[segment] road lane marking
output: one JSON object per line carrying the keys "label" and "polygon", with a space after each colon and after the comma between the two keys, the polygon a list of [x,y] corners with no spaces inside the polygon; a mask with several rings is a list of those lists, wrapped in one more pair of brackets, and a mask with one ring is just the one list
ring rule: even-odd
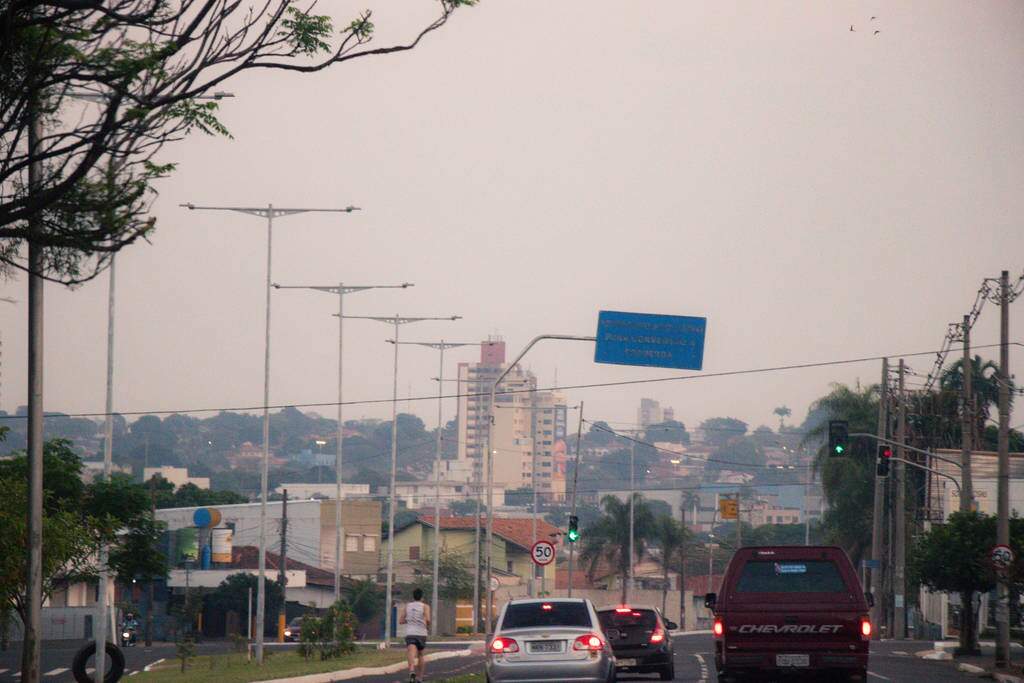
{"label": "road lane marking", "polygon": [[693,655],[697,660],[700,667],[701,677],[700,681],[704,681],[708,680],[709,671],[706,663],[703,656],[698,653]]}
{"label": "road lane marking", "polygon": [[875,677],[882,680],[890,681],[891,679],[885,676],[878,674],[874,672],[868,671],[868,675],[871,676]]}
{"label": "road lane marking", "polygon": [[52,670],[43,674],[43,676],[49,677],[56,676],[68,671],[69,669],[65,667],[61,667]]}
{"label": "road lane marking", "polygon": [[893,651],[892,654],[894,655],[905,656],[909,656],[909,653],[905,651]]}
{"label": "road lane marking", "polygon": [[3,674],[7,672],[9,670],[5,668],[0,668],[0,674]]}

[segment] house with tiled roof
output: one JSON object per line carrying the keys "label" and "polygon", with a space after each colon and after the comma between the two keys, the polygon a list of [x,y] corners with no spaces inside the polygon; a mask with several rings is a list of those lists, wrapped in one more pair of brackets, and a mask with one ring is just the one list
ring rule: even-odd
{"label": "house with tiled roof", "polygon": [[[532,577],[541,578],[540,570],[536,569],[531,557],[531,549],[535,540],[546,540],[554,544],[557,550],[560,544],[560,530],[543,519],[537,519],[535,538],[533,517],[495,517],[493,524],[492,572],[503,586],[525,585]],[[412,581],[432,554],[434,541],[435,517],[424,514],[409,520],[402,526],[396,526],[395,547],[396,579]],[[439,544],[442,553],[456,553],[464,557],[467,567],[473,568],[473,550],[475,546],[476,520],[471,516],[441,516]],[[553,588],[555,577],[555,563],[551,562],[544,569],[544,577]],[[486,516],[480,516],[482,554],[486,554]],[[382,550],[386,550],[387,542],[382,541]]]}

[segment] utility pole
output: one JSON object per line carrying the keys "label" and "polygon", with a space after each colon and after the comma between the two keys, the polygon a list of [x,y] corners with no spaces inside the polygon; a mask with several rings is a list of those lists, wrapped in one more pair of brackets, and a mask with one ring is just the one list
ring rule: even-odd
{"label": "utility pole", "polygon": [[[874,563],[870,577],[870,589],[875,599],[875,604],[870,610],[871,623],[875,625],[873,638],[878,639],[880,635],[878,626],[881,622],[883,585],[882,556],[884,525],[885,478],[878,476],[876,471],[874,491],[872,530],[872,549],[871,556]],[[877,431],[880,438],[885,438],[887,434],[888,370],[888,358],[882,358],[882,364]]]}
{"label": "utility pole", "polygon": [[630,457],[630,478],[629,521],[629,568],[627,589],[626,596],[628,605],[631,598],[631,593],[634,587],[635,575],[634,576],[635,558],[635,527],[634,514],[636,492],[635,485],[635,464],[636,436],[635,433],[631,442]]}
{"label": "utility pole", "polygon": [[[113,400],[114,320],[115,290],[115,256],[111,256],[109,268],[106,385],[105,406],[105,431],[103,469],[103,479],[109,482],[112,468]],[[95,636],[96,646],[95,669],[96,680],[102,680],[105,675],[105,643],[107,639],[109,574],[107,568],[109,548],[104,543],[99,550],[99,585]],[[112,641],[118,642],[115,636]]]}
{"label": "utility pole", "polygon": [[[1009,545],[1009,369],[1009,305],[1011,296],[1008,271],[1001,272],[999,297],[1000,307],[1000,360],[998,372],[999,388],[998,464],[997,487],[998,497],[997,544]],[[1009,619],[1009,587],[1006,572],[1000,572],[998,579],[998,601],[996,609],[997,638],[995,652],[995,663],[998,668],[1007,668],[1010,662],[1009,651],[1010,640]]]}
{"label": "utility pole", "polygon": [[286,593],[287,577],[286,573],[287,557],[287,529],[288,523],[287,512],[288,490],[283,489],[282,514],[280,529],[280,552],[279,575],[278,580],[282,590],[282,602],[278,616],[278,642],[284,642],[284,634],[286,618]]}
{"label": "utility pole", "polygon": [[685,631],[686,627],[685,617],[688,605],[686,599],[686,575],[687,545],[688,529],[686,521],[686,501],[681,502],[681,524],[683,532],[683,541],[680,550],[680,563],[679,580],[680,602],[680,628]]}
{"label": "utility pole", "polygon": [[736,499],[736,510],[737,514],[736,521],[736,552],[742,547],[742,525],[741,502],[741,492],[738,490],[735,495]]}
{"label": "utility pole", "polygon": [[[42,583],[43,455],[43,276],[45,265],[44,249],[34,238],[28,240],[28,340],[27,399],[28,508],[27,513],[29,534],[26,617],[22,658],[22,683],[40,683]],[[43,171],[42,163],[36,159],[42,136],[42,123],[38,113],[38,93],[34,93],[30,102],[30,123],[28,141],[32,161],[29,166],[29,191],[32,195],[41,189]],[[42,230],[39,212],[29,217],[29,231],[35,238]]]}
{"label": "utility pole", "polygon": [[[148,577],[148,605],[145,626],[145,646],[150,647],[152,643],[153,612],[155,600],[155,594],[154,581],[152,577]],[[155,514],[156,510],[155,491],[152,487],[150,490],[151,504],[151,519],[155,524],[156,519]]]}
{"label": "utility pole", "polygon": [[[581,401],[579,407],[579,416],[576,447],[575,448],[575,460],[571,498],[571,515],[575,517],[577,508],[576,499],[579,467],[580,463],[580,445],[581,441],[584,403]],[[572,597],[573,586],[575,551],[575,542],[570,542],[569,547],[568,578],[568,597]]]}
{"label": "utility pole", "polygon": [[[959,510],[963,512],[970,512],[973,507],[973,488],[971,466],[972,447],[973,401],[972,376],[973,372],[973,362],[970,350],[970,315],[964,315],[962,326],[963,356],[962,367],[961,397],[962,407],[962,444],[961,461],[962,467],[961,492]],[[966,611],[970,606],[965,606]]]}
{"label": "utility pole", "polygon": [[349,213],[360,209],[351,205],[342,209],[302,208],[275,208],[271,203],[264,207],[232,207],[196,206],[190,202],[178,205],[191,210],[231,211],[264,218],[267,222],[267,251],[265,281],[265,328],[262,437],[263,453],[261,468],[261,481],[258,549],[258,570],[256,622],[262,626],[257,628],[255,649],[257,665],[262,665],[264,649],[265,596],[266,568],[266,506],[268,497],[270,420],[269,411],[270,389],[270,351],[273,221],[275,217],[284,217],[308,212]]}
{"label": "utility pole", "polygon": [[[895,501],[893,551],[895,564],[893,579],[894,632],[892,638],[901,639],[906,638],[905,627],[906,608],[905,603],[905,554],[906,532],[905,507],[905,476],[906,470],[903,462],[896,461],[894,471]],[[905,362],[900,358],[898,366],[898,392],[899,402],[897,432],[897,441],[902,445],[906,440],[906,405],[905,382]],[[901,460],[905,458],[905,452],[902,446],[897,446],[897,457]]]}

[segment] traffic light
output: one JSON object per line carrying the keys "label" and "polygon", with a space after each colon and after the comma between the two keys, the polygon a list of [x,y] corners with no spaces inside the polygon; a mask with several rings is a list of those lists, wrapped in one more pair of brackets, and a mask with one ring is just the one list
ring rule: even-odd
{"label": "traffic light", "polygon": [[878,444],[878,452],[876,474],[880,477],[886,477],[889,473],[890,463],[893,453],[891,446],[884,444]]}
{"label": "traffic light", "polygon": [[579,539],[580,535],[578,528],[578,517],[574,514],[569,517],[567,537],[568,542],[574,543]]}
{"label": "traffic light", "polygon": [[828,425],[829,431],[829,455],[838,457],[847,455],[849,448],[848,421],[839,420],[831,420]]}

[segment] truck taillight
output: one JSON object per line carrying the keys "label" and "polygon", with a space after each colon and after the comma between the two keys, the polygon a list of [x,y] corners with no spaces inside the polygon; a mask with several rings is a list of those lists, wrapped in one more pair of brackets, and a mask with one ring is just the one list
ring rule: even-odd
{"label": "truck taillight", "polygon": [[713,623],[713,633],[715,637],[721,637],[724,632],[724,626],[720,617],[716,617]]}
{"label": "truck taillight", "polygon": [[864,638],[870,638],[872,633],[872,625],[869,618],[863,615],[860,620],[860,632]]}

